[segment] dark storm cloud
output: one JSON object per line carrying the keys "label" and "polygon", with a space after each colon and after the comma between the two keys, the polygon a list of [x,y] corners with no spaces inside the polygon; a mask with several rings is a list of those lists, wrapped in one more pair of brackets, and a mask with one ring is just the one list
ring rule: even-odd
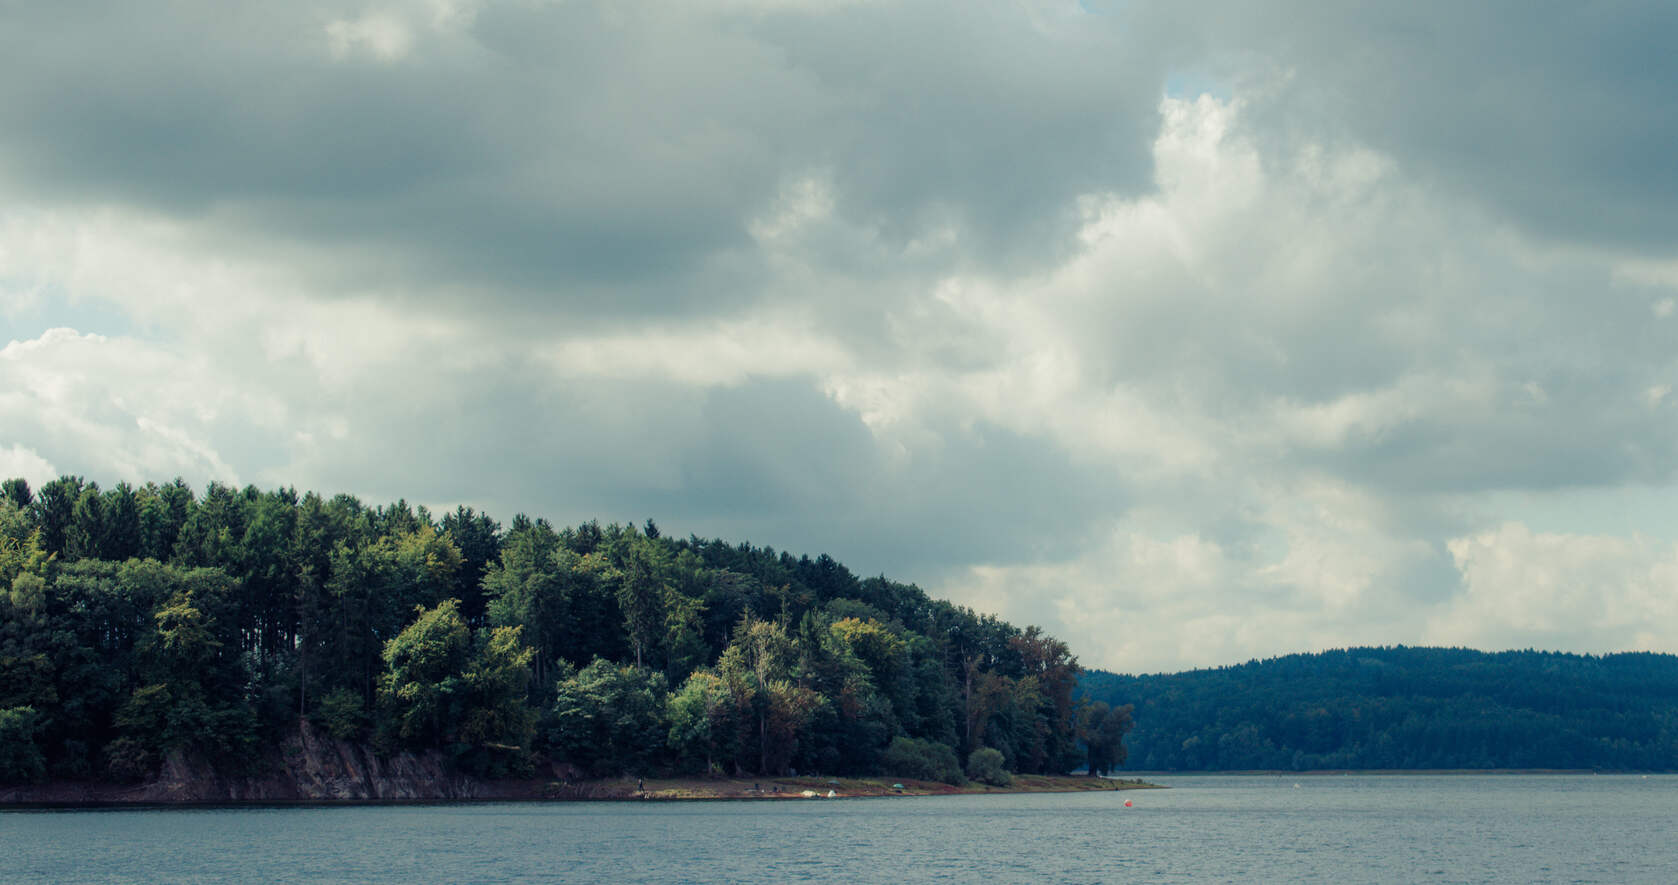
{"label": "dark storm cloud", "polygon": [[1292,76],[1255,102],[1254,115],[1278,132],[1355,139],[1389,153],[1407,168],[1472,198],[1542,235],[1664,256],[1678,240],[1678,166],[1670,162],[1670,146],[1678,141],[1678,57],[1670,49],[1678,35],[1678,7],[1666,2],[1531,3],[1515,0],[1469,3],[1316,3],[1285,0],[1263,4],[1211,2],[1161,6],[1187,65],[1240,78],[1265,65]]}
{"label": "dark storm cloud", "polygon": [[[1121,493],[1108,477],[1082,469],[1056,448],[992,426],[938,426],[940,445],[909,460],[896,459],[852,413],[839,407],[807,379],[762,379],[696,394],[662,385],[606,380],[558,384],[535,382],[516,388],[499,383],[501,370],[440,382],[433,404],[378,397],[359,406],[348,441],[326,447],[308,463],[295,465],[329,490],[354,489],[375,502],[402,496],[412,501],[473,503],[505,522],[518,511],[559,521],[656,519],[667,531],[765,544],[797,554],[829,552],[855,569],[901,577],[940,575],[953,564],[982,560],[1008,562],[1067,555],[1088,539],[1087,513],[1122,506]],[[473,397],[468,391],[485,383],[489,395]],[[445,421],[432,407],[451,402]]]}
{"label": "dark storm cloud", "polygon": [[[1080,466],[1054,444],[986,424],[934,423],[937,440],[899,458],[890,444],[875,439],[859,419],[804,380],[786,379],[711,391],[702,407],[705,440],[685,451],[667,454],[682,465],[678,487],[647,492],[648,512],[671,513],[670,524],[715,525],[712,533],[752,538],[797,552],[829,552],[858,570],[902,576],[936,576],[956,563],[979,561],[1016,562],[1064,556],[1088,540],[1087,514],[1123,508],[1122,494],[1109,475]],[[603,487],[602,498],[617,493]]]}
{"label": "dark storm cloud", "polygon": [[[1589,580],[1598,560],[1665,557],[1667,547],[1577,535],[1563,540],[1497,524],[1568,509],[1570,490],[1640,489],[1651,500],[1678,474],[1678,291],[1669,248],[1678,229],[1672,9],[1642,4],[1148,4],[863,2],[600,2],[0,3],[0,318],[28,319],[0,367],[0,459],[101,479],[219,478],[535,516],[634,521],[816,554],[1059,629],[1109,667],[1208,664],[1353,640],[1417,642],[1436,615],[1453,643],[1491,635],[1534,581],[1506,561]],[[1165,81],[1210,85],[1211,97],[1161,93]]]}
{"label": "dark storm cloud", "polygon": [[1103,20],[1043,22],[1015,5],[954,10],[927,2],[839,11],[712,11],[693,4],[495,3],[439,24],[424,3],[384,13],[396,35],[383,50],[332,32],[376,11],[325,4],[50,4],[8,7],[0,34],[0,171],[11,188],[41,200],[124,204],[199,226],[228,252],[272,253],[283,242],[324,287],[415,293],[466,285],[499,302],[552,302],[597,312],[695,311],[790,294],[772,284],[748,230],[791,182],[815,175],[836,185],[835,215],[892,254],[947,230],[955,235],[935,257],[939,266],[1037,266],[1052,257],[1075,222],[1073,200],[1090,189],[1135,192],[1147,186],[1156,84]]}

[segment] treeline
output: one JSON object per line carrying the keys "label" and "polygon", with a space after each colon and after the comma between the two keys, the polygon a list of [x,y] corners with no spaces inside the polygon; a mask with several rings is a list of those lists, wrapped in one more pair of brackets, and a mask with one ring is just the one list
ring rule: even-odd
{"label": "treeline", "polygon": [[1678,656],[1634,652],[1599,656],[1530,651],[1487,652],[1402,647],[1358,648],[1282,657],[1235,666],[1138,677],[1089,670],[1080,681],[1092,697],[1134,705],[1136,727],[1129,740],[1131,768],[1148,770],[1499,769],[1678,770]]}
{"label": "treeline", "polygon": [[1109,766],[1123,726],[1119,714],[1073,702],[1079,664],[1063,642],[939,600],[883,577],[859,578],[828,556],[800,557],[748,544],[664,537],[655,524],[556,527],[519,514],[506,526],[467,507],[439,516],[401,502],[371,508],[353,497],[210,485],[201,496],[182,482],[110,488],[67,476],[35,490],[16,478],[0,487],[0,776],[0,780],[144,778],[174,749],[198,753],[225,767],[252,766],[303,716],[336,737],[369,742],[382,751],[439,749],[464,771],[493,776],[529,773],[545,758],[573,763],[588,772],[873,773],[960,780],[967,768],[1059,773],[1082,763],[1081,733]]}

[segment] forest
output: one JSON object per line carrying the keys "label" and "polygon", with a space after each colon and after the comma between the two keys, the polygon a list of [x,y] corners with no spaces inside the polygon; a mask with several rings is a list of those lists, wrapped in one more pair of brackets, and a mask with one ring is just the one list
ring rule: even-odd
{"label": "forest", "polygon": [[80,779],[125,782],[150,777],[170,752],[192,753],[229,772],[256,765],[302,718],[336,738],[365,743],[380,752],[439,751],[460,771],[487,777],[531,775],[544,762],[562,760],[595,777],[630,773],[879,773],[960,782],[969,774],[1059,773],[1087,763],[1103,771],[1121,762],[1128,711],[1074,699],[1079,663],[1061,640],[929,597],[919,588],[878,577],[860,578],[828,556],[797,556],[750,544],[665,536],[654,522],[563,527],[520,514],[506,526],[465,506],[440,516],[403,502],[369,507],[354,497],[211,484],[200,495],[182,481],[102,488],[79,477],[61,477],[36,490],[19,478],[0,485],[0,782]]}
{"label": "forest", "polygon": [[1227,667],[1137,677],[1093,670],[1082,675],[1080,684],[1094,699],[1134,705],[1135,730],[1129,737],[1130,767],[1140,770],[1547,769],[1629,771],[1678,770],[1678,658],[1668,654],[1626,653],[1597,656],[1526,650],[1489,653],[1459,648],[1398,647],[1348,649],[1293,655]]}

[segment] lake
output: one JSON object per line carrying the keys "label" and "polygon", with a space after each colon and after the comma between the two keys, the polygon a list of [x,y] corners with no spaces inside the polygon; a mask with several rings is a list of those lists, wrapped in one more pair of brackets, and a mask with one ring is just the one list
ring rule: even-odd
{"label": "lake", "polygon": [[0,882],[780,882],[784,881],[993,882],[1678,882],[1678,775],[1155,776],[1170,790],[1091,793],[753,802],[485,804],[394,806],[15,811],[0,813]]}

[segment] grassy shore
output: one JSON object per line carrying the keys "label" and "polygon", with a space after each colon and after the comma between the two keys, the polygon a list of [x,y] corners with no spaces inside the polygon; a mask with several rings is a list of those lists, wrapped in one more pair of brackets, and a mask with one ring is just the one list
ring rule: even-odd
{"label": "grassy shore", "polygon": [[1015,775],[1011,784],[1002,787],[970,782],[962,787],[933,781],[884,777],[854,778],[802,777],[775,778],[666,778],[593,780],[562,786],[558,792],[563,798],[679,800],[756,799],[804,799],[806,790],[822,798],[832,791],[836,798],[1102,791],[1160,788],[1138,780],[1122,781],[1086,776]]}

